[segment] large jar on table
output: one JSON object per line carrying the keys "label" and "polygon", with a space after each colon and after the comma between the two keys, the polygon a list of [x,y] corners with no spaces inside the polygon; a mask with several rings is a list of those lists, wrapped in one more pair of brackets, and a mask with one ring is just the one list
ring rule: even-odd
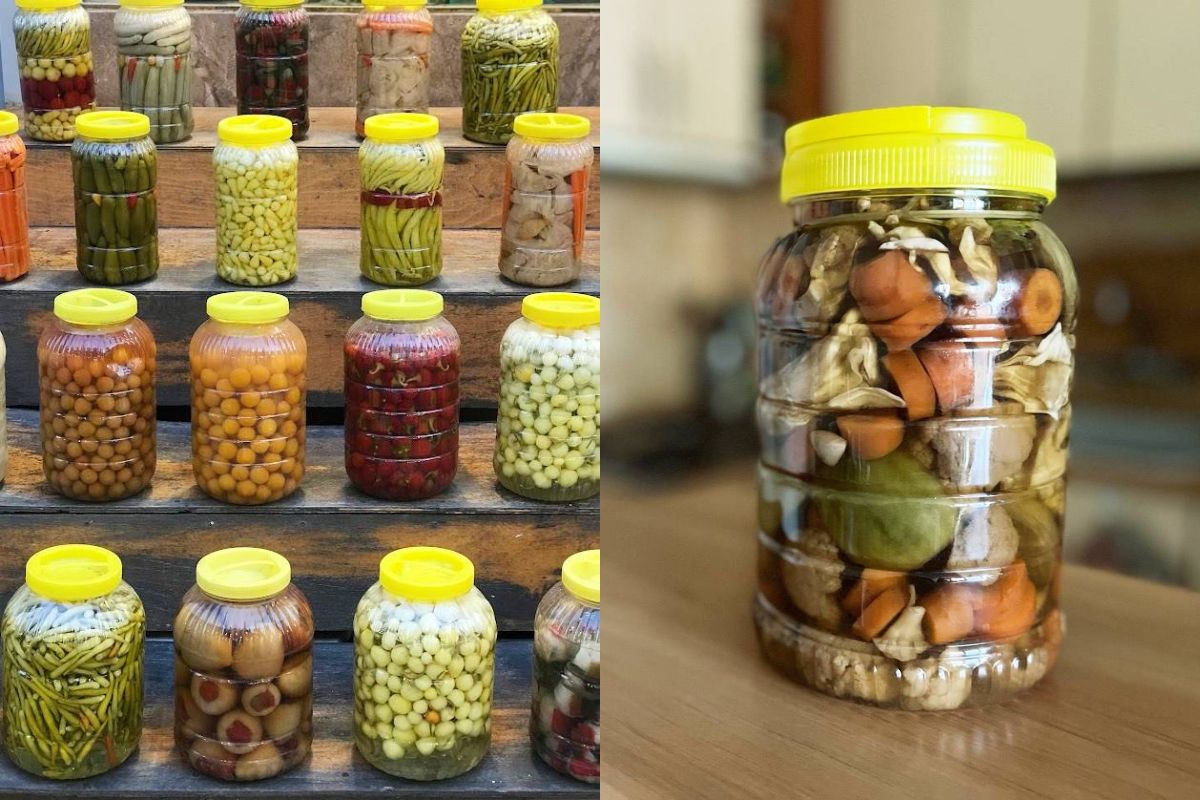
{"label": "large jar on table", "polygon": [[193,114],[191,100],[192,68],[191,64],[192,32],[191,17],[183,5],[184,0],[120,0],[120,6],[113,19],[117,45],[118,82],[121,109],[146,114],[150,121],[150,137],[159,144],[185,140],[192,134]]}
{"label": "large jar on table", "polygon": [[133,295],[116,289],[92,288],[62,293],[54,301],[54,318],[43,331],[37,345],[40,393],[40,424],[45,478],[53,490],[72,499],[98,502],[119,500],[139,493],[150,484],[156,468],[156,344],[148,327],[137,317],[137,300]]}
{"label": "large jar on table", "polygon": [[27,136],[34,139],[56,142],[69,141],[75,137],[74,121],[79,114],[95,107],[95,92],[92,54],[90,44],[90,19],[80,0],[16,0],[17,9],[13,21]]}
{"label": "large jar on table", "polygon": [[494,467],[501,485],[528,498],[553,502],[569,502],[592,497],[600,492],[600,299],[574,293],[538,293],[527,296],[522,303],[522,317],[508,326],[500,346],[501,379]]}
{"label": "large jar on table", "polygon": [[432,16],[426,7],[428,0],[371,0],[356,17],[357,41],[357,75],[356,130],[360,137],[365,135],[364,122],[373,115],[395,112],[428,112],[430,103],[430,59],[434,25]]}
{"label": "large jar on table", "polygon": [[915,709],[951,709],[1000,699],[1038,682],[1055,662],[1063,631],[1058,603],[1077,288],[1070,257],[1040,216],[1055,194],[1055,161],[1050,147],[1027,138],[1024,123],[1013,115],[977,109],[910,107],[838,115],[798,125],[788,133],[782,195],[794,213],[795,229],[770,250],[760,270],[757,304],[760,376],[758,409],[761,446],[759,525],[760,578],[755,618],[766,657],[787,675],[828,694],[878,705]]}
{"label": "large jar on table", "polygon": [[26,148],[18,132],[20,124],[16,115],[7,111],[0,111],[0,283],[12,281],[24,276],[29,271],[30,253],[25,176]]}
{"label": "large jar on table", "polygon": [[139,595],[123,580],[121,560],[111,551],[90,545],[66,544],[39,551],[26,562],[25,582],[10,599],[3,616],[3,660],[4,742],[9,760],[22,769],[44,778],[71,780],[102,774],[122,764],[137,748],[142,729],[145,614]]}
{"label": "large jar on table", "polygon": [[174,622],[175,676],[175,710],[174,733],[177,748],[194,769],[211,777],[240,782],[263,780],[287,771],[303,761],[311,749],[314,620],[306,595],[291,583],[291,564],[277,553],[260,548],[238,547],[212,552],[196,564],[196,583],[184,596]]}
{"label": "large jar on table", "polygon": [[292,125],[292,138],[299,142],[307,135],[310,125],[308,95],[309,19],[302,0],[241,0],[235,23],[236,89],[239,115],[270,114],[286,118]]}
{"label": "large jar on table", "polygon": [[306,439],[305,413],[307,345],[302,331],[288,319],[289,303],[285,296],[263,292],[234,292],[211,296],[206,304],[209,318],[194,334],[189,349],[192,396],[193,469],[198,486],[215,499],[238,505],[258,505],[286,498],[298,489],[305,471]]}
{"label": "large jar on table", "polygon": [[387,773],[411,780],[438,780],[458,776],[477,766],[490,744],[497,628],[493,610],[484,595],[474,586],[474,568],[470,560],[452,551],[431,547],[411,547],[392,552],[380,562],[379,579],[361,598],[355,615],[354,732],[357,749],[368,762]]}

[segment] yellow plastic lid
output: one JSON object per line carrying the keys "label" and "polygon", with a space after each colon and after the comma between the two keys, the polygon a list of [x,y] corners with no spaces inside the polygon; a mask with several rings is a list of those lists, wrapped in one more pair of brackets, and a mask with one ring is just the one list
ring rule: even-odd
{"label": "yellow plastic lid", "polygon": [[380,581],[384,589],[392,594],[411,600],[433,602],[452,599],[463,595],[472,588],[474,580],[474,566],[468,558],[454,551],[435,547],[410,547],[393,551],[382,559],[380,565]]}
{"label": "yellow plastic lid", "polygon": [[17,116],[11,112],[0,110],[0,136],[5,136],[13,134],[19,130],[20,122]]}
{"label": "yellow plastic lid", "polygon": [[120,111],[95,111],[81,114],[75,119],[75,127],[77,134],[93,140],[112,141],[148,136],[150,129],[150,121],[146,115],[134,112]]}
{"label": "yellow plastic lid", "polygon": [[213,598],[231,601],[255,601],[269,598],[283,591],[291,583],[291,567],[287,559],[275,552],[260,548],[236,547],[216,551],[205,556],[196,565],[196,582],[200,589]]}
{"label": "yellow plastic lid", "polygon": [[29,558],[26,564],[26,583],[32,591],[41,596],[60,602],[77,602],[104,596],[116,589],[122,579],[122,562],[115,553],[97,546],[82,544],[64,544],[43,549]]}
{"label": "yellow plastic lid", "polygon": [[183,5],[184,0],[119,0],[120,7],[143,9],[156,9],[173,7]]}
{"label": "yellow plastic lid", "polygon": [[367,9],[377,9],[398,7],[409,8],[419,8],[427,5],[427,0],[365,0],[364,5]]}
{"label": "yellow plastic lid", "polygon": [[302,5],[305,0],[239,0],[242,5],[254,8],[263,8],[263,9]]}
{"label": "yellow plastic lid", "polygon": [[558,292],[544,292],[527,295],[522,302],[522,315],[527,319],[540,325],[553,328],[579,328],[599,325],[601,305],[599,298],[576,293]]}
{"label": "yellow plastic lid", "polygon": [[290,121],[280,116],[260,114],[231,116],[220,120],[217,130],[220,141],[232,144],[250,147],[262,147],[291,139],[293,129]]}
{"label": "yellow plastic lid", "polygon": [[793,126],[786,134],[786,158],[782,170],[781,195],[785,202],[798,197],[844,192],[895,189],[979,189],[1034,194],[1051,201],[1056,193],[1056,163],[1051,147],[1026,137],[1026,124],[1016,115],[992,110],[949,107],[911,106],[846,113],[819,118]]}
{"label": "yellow plastic lid", "polygon": [[422,321],[434,318],[443,312],[444,302],[442,295],[432,291],[416,289],[388,289],[369,292],[363,296],[361,306],[364,313],[371,318],[384,321]]}
{"label": "yellow plastic lid", "polygon": [[416,113],[388,113],[369,116],[363,125],[366,138],[387,142],[399,142],[420,140],[437,136],[440,127],[438,119],[432,115]]}
{"label": "yellow plastic lid", "polygon": [[480,11],[487,12],[501,12],[528,9],[538,7],[542,5],[543,0],[477,0],[477,6]]}
{"label": "yellow plastic lid", "polygon": [[562,567],[562,581],[566,589],[572,594],[582,600],[593,603],[600,603],[600,549],[594,549],[575,554],[567,558]]}
{"label": "yellow plastic lid", "polygon": [[83,0],[16,0],[17,7],[26,10],[45,11],[62,9],[80,5]]}
{"label": "yellow plastic lid", "polygon": [[573,140],[587,137],[591,130],[591,124],[587,118],[573,114],[532,112],[519,115],[514,121],[514,131],[517,135],[528,138],[555,140]]}
{"label": "yellow plastic lid", "polygon": [[61,320],[71,324],[91,326],[109,325],[123,323],[136,316],[138,309],[137,299],[131,293],[117,289],[96,287],[69,291],[58,295],[54,302],[54,314]]}
{"label": "yellow plastic lid", "polygon": [[210,296],[207,301],[206,308],[209,317],[220,322],[251,324],[265,324],[286,318],[290,310],[290,305],[287,297],[276,293],[256,291],[235,291]]}

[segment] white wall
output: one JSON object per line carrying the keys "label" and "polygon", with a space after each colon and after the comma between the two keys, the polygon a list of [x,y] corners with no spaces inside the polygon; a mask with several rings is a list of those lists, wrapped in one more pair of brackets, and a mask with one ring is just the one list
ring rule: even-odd
{"label": "white wall", "polygon": [[15,0],[0,0],[0,81],[3,87],[4,98],[7,103],[20,103],[19,71],[15,68],[16,60],[15,44],[12,27],[12,22],[15,11]]}

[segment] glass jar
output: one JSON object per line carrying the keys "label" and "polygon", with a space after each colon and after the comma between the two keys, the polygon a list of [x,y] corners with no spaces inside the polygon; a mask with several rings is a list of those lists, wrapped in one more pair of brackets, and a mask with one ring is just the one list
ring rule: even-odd
{"label": "glass jar", "polygon": [[534,751],[555,770],[589,783],[599,783],[600,766],[600,550],[591,550],[572,555],[562,565],[562,579],[542,599],[535,614],[532,707],[530,733]]}
{"label": "glass jar", "polygon": [[289,307],[287,297],[267,292],[234,292],[211,296],[206,305],[210,319],[200,326],[189,347],[192,393],[193,468],[198,486],[215,499],[238,505],[258,505],[286,498],[298,489],[305,470],[306,417],[305,412],[307,343],[300,329],[288,319]]}
{"label": "glass jar", "polygon": [[765,655],[780,671],[823,692],[876,705],[921,710],[977,705],[1007,696],[1039,681],[1056,660],[1063,628],[1058,604],[1077,287],[1070,257],[1040,216],[1055,194],[1055,159],[1049,147],[1026,138],[1025,123],[1010,114],[974,109],[912,107],[845,114],[801,124],[790,131],[782,187],[797,225],[763,260],[758,286],[760,477],[759,526],[760,575],[755,617]]}
{"label": "glass jar", "polygon": [[90,45],[90,19],[79,0],[16,0],[17,11],[13,19],[17,56],[21,71],[21,90],[25,115],[25,133],[32,139],[55,142],[71,141],[75,136],[74,122],[78,115],[95,107],[93,60]]}
{"label": "glass jar", "polygon": [[302,0],[240,0],[241,5],[236,16],[236,89],[239,115],[275,115],[288,119],[292,125],[292,137],[296,142],[305,138],[310,127],[308,96],[309,19]]}
{"label": "glass jar", "polygon": [[365,122],[370,116],[392,112],[428,112],[430,103],[430,59],[433,34],[433,18],[426,6],[427,0],[371,0],[356,17],[358,61],[357,70],[356,131],[360,137],[365,135]]}
{"label": "glass jar", "polygon": [[54,318],[41,334],[37,348],[39,371],[43,468],[46,480],[55,491],[71,499],[101,502],[118,500],[138,494],[150,484],[156,468],[156,344],[148,327],[137,317],[137,300],[133,295],[116,289],[90,288],[60,294],[54,301]]}
{"label": "glass jar", "polygon": [[522,114],[514,123],[515,134],[507,146],[506,173],[499,269],[503,276],[521,285],[540,287],[558,286],[576,280],[581,272],[591,165],[594,160],[594,150],[589,142],[590,122],[584,117],[566,114]]}
{"label": "glass jar", "polygon": [[466,557],[452,551],[430,547],[411,547],[392,552],[381,561],[379,579],[360,600],[354,619],[355,649],[355,690],[354,728],[356,748],[369,763],[388,774],[412,780],[438,780],[458,776],[477,766],[490,744],[497,626],[492,608],[483,594],[474,586],[474,567]]}
{"label": "glass jar", "polygon": [[111,551],[90,545],[66,544],[41,550],[27,561],[25,582],[10,599],[3,616],[3,696],[5,713],[4,742],[9,759],[23,770],[47,779],[74,780],[108,772],[123,763],[137,748],[142,729],[145,614],[139,595],[123,580],[121,560]]}
{"label": "glass jar", "polygon": [[461,37],[463,110],[463,131],[466,138],[485,143],[504,144],[512,137],[515,118],[525,112],[555,112],[558,104],[559,29],[555,21],[542,7],[542,0],[478,0],[478,12],[468,20]]}
{"label": "glass jar", "polygon": [[285,558],[269,550],[241,547],[212,552],[197,563],[195,584],[184,596],[174,622],[175,676],[174,743],[195,770],[214,778],[243,782],[267,779],[291,769],[303,761],[311,749],[314,621],[307,597],[291,583],[291,566]]}
{"label": "glass jar", "polygon": [[437,118],[424,114],[397,113],[373,116],[365,124],[366,138],[359,150],[361,181],[361,238],[360,267],[363,275],[374,282],[386,285],[421,285],[437,278],[442,272],[442,185],[445,151],[438,137],[439,124]]}
{"label": "glass jar", "polygon": [[456,475],[458,462],[459,378],[460,340],[456,330],[442,315],[444,298],[433,292],[418,290],[382,290],[365,294],[362,301],[364,316],[350,328],[344,344],[346,412],[345,431],[345,468],[352,483],[367,495],[390,500],[415,500],[433,496],[447,489]]}
{"label": "glass jar", "polygon": [[150,138],[158,144],[182,141],[191,135],[193,128],[193,114],[191,100],[192,67],[191,63],[192,21],[181,0],[120,0],[120,7],[114,16],[113,24],[117,41],[118,80],[121,109],[144,114],[150,119]]}
{"label": "glass jar", "polygon": [[216,270],[219,277],[230,283],[246,286],[270,286],[288,281],[296,277],[298,266],[297,242],[298,220],[297,216],[298,150],[290,138],[292,125],[281,117],[265,115],[227,117],[218,123],[218,143],[213,153],[216,188],[217,236]]}
{"label": "glass jar", "polygon": [[12,281],[24,276],[29,271],[30,253],[25,177],[26,148],[19,134],[20,122],[14,113],[0,110],[0,283]]}
{"label": "glass jar", "polygon": [[507,489],[528,498],[554,502],[570,502],[592,497],[600,492],[600,299],[573,293],[535,293],[524,298],[521,317],[507,328],[500,346],[501,383],[494,466],[499,482]]}
{"label": "glass jar", "polygon": [[75,122],[76,137],[71,147],[71,160],[73,175],[78,270],[89,282],[112,286],[141,282],[156,277],[159,264],[157,232],[157,150],[149,137],[150,123],[145,115],[121,111],[98,111],[80,115]]}

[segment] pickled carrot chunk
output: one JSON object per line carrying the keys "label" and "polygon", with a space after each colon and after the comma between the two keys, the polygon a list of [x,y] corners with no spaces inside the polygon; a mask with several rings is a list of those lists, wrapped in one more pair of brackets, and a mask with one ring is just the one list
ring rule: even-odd
{"label": "pickled carrot chunk", "polygon": [[1021,276],[1021,288],[1016,299],[1016,314],[1020,330],[1024,335],[1033,336],[1043,335],[1051,330],[1058,321],[1062,311],[1063,293],[1062,284],[1055,273],[1047,269],[1038,268]]}
{"label": "pickled carrot chunk", "polygon": [[867,607],[852,627],[852,633],[857,637],[864,640],[870,640],[876,637],[902,612],[908,604],[909,594],[904,587],[892,587],[880,593]]}
{"label": "pickled carrot chunk", "polygon": [[983,590],[975,615],[975,627],[978,632],[993,639],[1006,639],[1021,635],[1033,625],[1036,615],[1036,589],[1029,577],[1024,562],[1019,560],[1005,569],[1000,578],[992,585]]}
{"label": "pickled carrot chunk", "polygon": [[932,297],[932,282],[922,271],[912,265],[901,251],[887,251],[871,261],[853,268],[850,279],[850,290],[857,303],[863,318],[870,322],[884,321],[900,317]]}
{"label": "pickled carrot chunk", "polygon": [[910,349],[888,353],[881,361],[897,385],[900,393],[906,404],[906,412],[908,420],[918,420],[931,417],[935,410],[935,395],[934,386],[917,356]]}
{"label": "pickled carrot chunk", "polygon": [[865,568],[859,579],[842,599],[841,606],[846,613],[856,617],[862,614],[875,598],[888,589],[897,588],[904,588],[906,584],[905,573],[871,568]]}
{"label": "pickled carrot chunk", "polygon": [[975,606],[978,601],[977,592],[973,587],[956,584],[951,584],[940,587],[922,598],[919,603],[927,610],[922,623],[926,639],[932,644],[947,644],[966,637],[973,632],[975,624]]}
{"label": "pickled carrot chunk", "polygon": [[851,414],[837,417],[837,426],[842,436],[846,439],[852,454],[859,459],[870,460],[881,458],[896,450],[904,439],[904,422],[894,415]]}
{"label": "pickled carrot chunk", "polygon": [[930,345],[919,351],[919,359],[931,381],[937,397],[938,404],[944,412],[963,406],[973,399],[975,378],[974,361],[976,354],[961,342],[948,341]]}
{"label": "pickled carrot chunk", "polygon": [[930,295],[926,300],[899,317],[890,321],[871,323],[870,328],[875,335],[885,342],[890,352],[908,349],[928,335],[946,319],[946,308],[938,297]]}

